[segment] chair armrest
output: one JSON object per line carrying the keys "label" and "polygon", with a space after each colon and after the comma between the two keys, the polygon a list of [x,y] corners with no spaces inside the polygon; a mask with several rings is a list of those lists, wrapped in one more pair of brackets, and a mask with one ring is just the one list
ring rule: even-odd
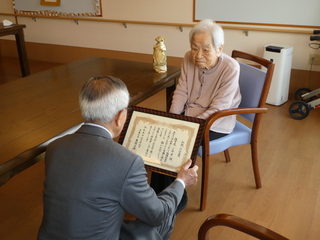
{"label": "chair armrest", "polygon": [[220,110],[212,114],[207,120],[207,126],[211,126],[213,122],[222,117],[239,114],[245,114],[254,113],[258,114],[261,113],[265,113],[269,110],[266,108],[232,108],[230,109]]}
{"label": "chair armrest", "polygon": [[217,226],[224,226],[232,228],[249,235],[263,240],[287,240],[289,239],[267,228],[252,222],[236,216],[228,214],[218,214],[210,217],[202,224],[199,230],[198,235],[198,240],[203,240],[207,239],[206,236],[210,228]]}

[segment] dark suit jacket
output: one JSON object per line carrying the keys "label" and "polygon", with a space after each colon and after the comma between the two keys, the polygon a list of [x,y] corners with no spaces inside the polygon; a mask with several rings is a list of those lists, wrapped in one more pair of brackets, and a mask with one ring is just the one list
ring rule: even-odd
{"label": "dark suit jacket", "polygon": [[94,126],[84,125],[76,133],[60,138],[49,145],[46,154],[46,177],[44,185],[44,217],[39,232],[38,239],[52,240],[67,239],[109,239],[119,239],[121,225],[126,211],[143,221],[153,226],[161,225],[166,218],[172,215],[181,199],[184,190],[182,184],[176,181],[165,190],[157,196],[147,182],[146,172],[142,158],[113,141],[109,133],[103,129]]}

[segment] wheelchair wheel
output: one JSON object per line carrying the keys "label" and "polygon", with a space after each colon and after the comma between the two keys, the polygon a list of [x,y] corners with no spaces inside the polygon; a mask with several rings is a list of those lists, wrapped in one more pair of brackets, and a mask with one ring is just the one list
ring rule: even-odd
{"label": "wheelchair wheel", "polygon": [[309,115],[310,111],[310,107],[309,106],[306,102],[302,101],[296,101],[292,103],[289,108],[289,112],[291,117],[297,120],[301,120],[305,118]]}
{"label": "wheelchair wheel", "polygon": [[307,88],[301,88],[296,91],[294,96],[295,100],[303,100],[302,97],[303,94],[311,92],[311,89]]}

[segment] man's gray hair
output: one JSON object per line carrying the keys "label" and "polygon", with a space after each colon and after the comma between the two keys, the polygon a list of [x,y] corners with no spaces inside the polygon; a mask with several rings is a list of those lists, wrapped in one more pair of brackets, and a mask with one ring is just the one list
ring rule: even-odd
{"label": "man's gray hair", "polygon": [[92,78],[84,85],[80,93],[79,100],[81,110],[83,118],[85,122],[95,122],[110,123],[119,112],[124,109],[128,107],[130,96],[127,88],[125,84],[119,79],[114,77],[108,76],[101,76]]}
{"label": "man's gray hair", "polygon": [[190,45],[192,44],[192,40],[194,35],[201,32],[209,32],[212,36],[213,47],[214,47],[217,52],[222,45],[224,45],[224,32],[220,25],[216,24],[215,22],[210,19],[205,19],[203,20],[202,20],[194,26],[191,30],[189,34],[189,37]]}

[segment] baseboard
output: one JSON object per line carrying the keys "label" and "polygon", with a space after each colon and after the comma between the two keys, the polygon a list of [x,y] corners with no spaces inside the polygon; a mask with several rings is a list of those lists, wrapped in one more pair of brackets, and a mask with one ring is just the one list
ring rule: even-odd
{"label": "baseboard", "polygon": [[314,90],[320,88],[320,72],[316,71],[312,71],[302,70],[292,69],[291,73],[290,84],[289,93],[293,95],[299,88],[308,88],[312,90]]}
{"label": "baseboard", "polygon": [[[147,54],[127,52],[109,50],[88,48],[69,46],[27,42],[26,45],[28,58],[32,60],[61,63],[66,63],[90,56],[94,56],[142,62],[153,62],[152,54]],[[320,72],[294,69],[292,69],[289,90],[290,96],[294,95],[295,91],[300,88],[309,88],[312,90],[320,88]],[[2,56],[14,57],[18,57],[15,41],[0,39],[0,52]],[[179,66],[181,65],[182,58],[168,56],[167,61],[168,65]]]}

